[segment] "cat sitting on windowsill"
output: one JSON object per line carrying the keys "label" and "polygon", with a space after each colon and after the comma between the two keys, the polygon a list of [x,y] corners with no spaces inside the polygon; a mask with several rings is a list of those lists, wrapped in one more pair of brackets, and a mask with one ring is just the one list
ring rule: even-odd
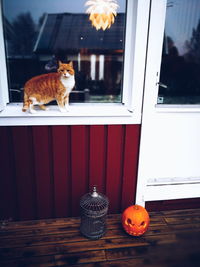
{"label": "cat sitting on windowsill", "polygon": [[69,94],[73,89],[75,85],[75,72],[73,68],[73,63],[71,62],[67,64],[63,63],[59,61],[59,66],[56,73],[52,73],[44,74],[34,77],[27,81],[24,87],[24,100],[23,107],[22,111],[28,111],[28,109],[30,113],[35,113],[34,105],[38,105],[42,110],[47,110],[47,107],[44,105],[56,99],[60,112],[64,112],[68,111],[69,103]]}

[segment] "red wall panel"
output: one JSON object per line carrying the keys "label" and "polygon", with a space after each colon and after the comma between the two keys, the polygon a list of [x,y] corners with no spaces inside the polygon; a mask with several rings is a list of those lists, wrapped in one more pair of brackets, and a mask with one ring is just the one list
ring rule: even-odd
{"label": "red wall panel", "polygon": [[88,189],[88,141],[89,143],[88,136],[88,126],[75,126],[71,127],[71,178],[72,188],[71,186],[72,194],[71,204],[72,210],[72,214],[76,216],[77,215],[79,214],[79,201],[82,195],[86,193]]}
{"label": "red wall panel", "polygon": [[66,126],[53,126],[52,129],[52,142],[53,162],[54,190],[55,212],[55,216],[58,217],[69,216],[71,213],[70,205],[71,203],[71,173],[70,164],[71,160],[70,153],[70,127]]}
{"label": "red wall panel", "polygon": [[[19,219],[34,219],[36,216],[36,205],[35,182],[35,176],[34,174],[35,172],[33,163],[32,130],[30,127],[14,127],[11,129],[12,135],[13,152],[14,156],[13,161],[14,159],[15,171],[15,184],[17,192],[17,205],[18,209],[17,211]],[[4,179],[8,179],[5,176]],[[15,186],[11,184],[10,186]]]}
{"label": "red wall panel", "polygon": [[2,214],[6,218],[13,216],[18,219],[17,209],[18,211],[17,204],[17,196],[16,179],[15,170],[14,157],[12,139],[11,132],[11,128],[4,127],[0,127],[0,214]]}
{"label": "red wall panel", "polygon": [[49,218],[54,216],[54,208],[53,179],[52,148],[51,131],[51,127],[45,126],[36,126],[32,128],[33,140],[33,145],[34,149],[33,154],[34,161],[33,159],[36,188],[37,210],[37,218]]}
{"label": "red wall panel", "polygon": [[128,206],[135,203],[135,198],[132,197],[135,196],[137,179],[133,179],[133,177],[137,177],[138,156],[139,150],[139,146],[134,143],[133,140],[140,140],[140,128],[135,125],[131,125],[128,127],[126,127],[125,132],[124,155],[123,168],[122,189],[121,209],[123,210]]}
{"label": "red wall panel", "polygon": [[0,219],[6,219],[11,217],[15,220],[30,219],[71,216],[75,216],[79,215],[79,203],[81,196],[88,192],[95,185],[98,187],[99,191],[107,195],[110,201],[109,213],[119,212],[127,206],[135,202],[135,195],[139,141],[140,135],[140,125],[101,125],[99,126],[51,126],[17,127],[0,127],[0,144],[1,150],[0,173],[1,171],[0,188],[1,192],[0,197]]}
{"label": "red wall panel", "polygon": [[89,187],[91,188],[96,185],[101,192],[105,194],[105,182],[106,164],[106,160],[107,132],[107,126],[104,127],[100,126],[91,126],[90,129],[90,134],[89,155],[90,159],[89,168]]}
{"label": "red wall panel", "polygon": [[110,201],[110,210],[114,213],[116,213],[121,205],[121,201],[122,179],[123,162],[124,152],[124,127],[126,126],[118,125],[117,125],[108,126],[107,148],[107,156],[106,177],[106,194],[108,197]]}

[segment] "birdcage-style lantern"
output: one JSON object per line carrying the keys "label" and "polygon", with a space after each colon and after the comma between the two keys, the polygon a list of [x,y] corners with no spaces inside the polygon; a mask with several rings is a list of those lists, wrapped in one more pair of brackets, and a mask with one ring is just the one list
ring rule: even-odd
{"label": "birdcage-style lantern", "polygon": [[86,194],[82,197],[80,201],[81,217],[81,223],[80,230],[82,234],[88,238],[93,239],[98,239],[104,235],[106,231],[106,217],[108,209],[109,202],[107,197],[104,195],[98,192],[97,191],[96,187],[93,187],[93,191],[90,193]]}

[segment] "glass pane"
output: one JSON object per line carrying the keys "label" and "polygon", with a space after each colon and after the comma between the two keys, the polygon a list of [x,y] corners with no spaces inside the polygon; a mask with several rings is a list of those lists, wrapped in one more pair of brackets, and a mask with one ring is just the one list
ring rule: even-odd
{"label": "glass pane", "polygon": [[[58,64],[59,61],[66,63],[72,60],[75,71],[75,87],[70,96],[70,102],[121,102],[122,94],[124,48],[125,32],[126,10],[126,0],[109,1],[103,0],[108,4],[118,3],[117,15],[112,18],[114,21],[109,28],[104,29],[105,23],[105,16],[103,26],[99,29],[93,26],[86,11],[91,6],[86,6],[86,0],[67,1],[65,0],[34,0],[30,1],[24,0],[3,0],[3,23],[7,65],[10,102],[18,102],[23,101],[23,88],[25,83],[31,78],[38,75],[51,72],[57,72]],[[93,22],[98,24],[100,18],[94,18]]]}
{"label": "glass pane", "polygon": [[200,0],[179,0],[169,1],[167,3],[167,8],[165,28],[165,32],[164,36],[161,69],[160,82],[158,100],[158,104],[200,104]]}

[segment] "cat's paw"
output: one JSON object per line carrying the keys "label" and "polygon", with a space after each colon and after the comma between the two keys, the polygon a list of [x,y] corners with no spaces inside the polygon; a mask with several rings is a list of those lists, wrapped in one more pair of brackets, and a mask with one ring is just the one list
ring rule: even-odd
{"label": "cat's paw", "polygon": [[68,112],[69,112],[69,105],[65,105],[65,111]]}
{"label": "cat's paw", "polygon": [[65,113],[66,113],[66,109],[63,107],[59,107],[60,112]]}
{"label": "cat's paw", "polygon": [[37,113],[37,111],[33,109],[29,109],[29,111],[32,115],[33,114]]}

